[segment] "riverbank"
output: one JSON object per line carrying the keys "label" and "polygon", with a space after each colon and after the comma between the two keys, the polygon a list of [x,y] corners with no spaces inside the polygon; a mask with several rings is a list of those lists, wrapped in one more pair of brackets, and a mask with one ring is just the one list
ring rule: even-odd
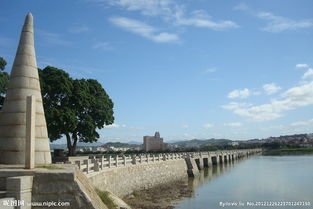
{"label": "riverbank", "polygon": [[287,148],[271,149],[263,150],[263,155],[267,156],[270,155],[300,155],[309,154],[313,154],[313,148],[311,147],[309,148]]}
{"label": "riverbank", "polygon": [[173,209],[178,201],[184,198],[188,197],[192,197],[193,191],[188,185],[188,177],[184,180],[176,181],[169,184],[163,184],[150,189],[137,191],[126,197],[122,199],[134,209]]}

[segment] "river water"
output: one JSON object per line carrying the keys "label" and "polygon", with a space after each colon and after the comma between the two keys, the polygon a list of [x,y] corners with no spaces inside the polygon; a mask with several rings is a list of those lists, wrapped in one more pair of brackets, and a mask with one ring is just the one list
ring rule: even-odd
{"label": "river water", "polygon": [[[183,199],[175,205],[175,209],[199,209],[238,208],[244,209],[249,208],[277,208],[281,209],[306,208],[313,208],[313,155],[305,155],[301,156],[254,156],[247,159],[202,170],[199,177],[193,179],[189,179],[188,185],[193,191],[191,197]],[[307,206],[296,206],[293,204],[303,204]],[[266,206],[255,206],[257,205],[268,205]],[[281,206],[272,206],[276,204]]]}

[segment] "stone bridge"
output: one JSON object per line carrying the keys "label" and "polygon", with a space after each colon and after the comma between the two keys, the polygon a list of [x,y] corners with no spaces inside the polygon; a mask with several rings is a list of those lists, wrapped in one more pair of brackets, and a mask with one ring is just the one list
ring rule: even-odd
{"label": "stone bridge", "polygon": [[69,157],[69,162],[73,164],[77,165],[78,169],[84,173],[88,175],[96,172],[100,172],[106,169],[110,169],[120,167],[131,166],[150,163],[154,163],[158,162],[175,160],[180,159],[184,159],[186,163],[188,176],[192,176],[196,175],[205,167],[211,167],[212,165],[216,165],[231,162],[244,157],[262,152],[262,149],[246,149],[242,150],[227,150],[219,151],[197,152],[175,153],[150,154],[130,155],[117,155],[113,157],[112,156],[96,155],[85,156],[75,157]]}
{"label": "stone bridge", "polygon": [[100,155],[73,157],[68,159],[70,164],[75,164],[78,169],[84,173],[92,184],[93,185],[100,190],[107,190],[122,198],[138,190],[151,188],[157,185],[164,184],[170,184],[176,181],[199,175],[199,171],[205,167],[211,167],[214,165],[222,165],[226,163],[232,163],[251,155],[260,153],[262,149],[245,149],[241,150],[229,150],[215,151],[199,152],[177,153],[146,154],[134,155],[124,155],[108,156]]}

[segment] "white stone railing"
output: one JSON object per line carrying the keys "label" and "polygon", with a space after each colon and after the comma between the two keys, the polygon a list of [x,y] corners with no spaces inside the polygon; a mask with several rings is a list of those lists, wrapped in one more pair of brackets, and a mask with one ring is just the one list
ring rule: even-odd
{"label": "white stone railing", "polygon": [[188,157],[193,158],[204,158],[216,156],[225,156],[227,155],[236,158],[251,154],[252,153],[261,152],[261,149],[251,149],[247,150],[229,150],[206,152],[170,153],[154,154],[128,155],[124,155],[108,156],[100,155],[89,156],[89,158],[83,157],[80,160],[79,157],[71,159],[70,163],[77,165],[78,169],[87,174],[100,171],[105,169],[122,167],[136,165],[140,164],[153,163],[164,161],[183,159]]}
{"label": "white stone railing", "polygon": [[140,164],[149,163],[159,162],[164,161],[181,159],[185,158],[187,155],[186,153],[171,153],[167,154],[160,154],[150,155],[152,154],[144,155],[133,155],[129,156],[125,155],[121,156],[117,155],[112,157],[113,156],[92,156],[88,159],[76,160],[70,162],[76,164],[79,169],[85,173],[90,173],[98,171],[109,168],[114,168]]}

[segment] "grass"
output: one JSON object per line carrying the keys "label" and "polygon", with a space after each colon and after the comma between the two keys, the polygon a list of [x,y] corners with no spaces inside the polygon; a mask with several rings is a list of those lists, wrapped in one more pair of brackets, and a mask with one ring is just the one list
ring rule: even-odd
{"label": "grass", "polygon": [[117,206],[113,201],[110,196],[110,193],[106,191],[101,191],[97,189],[96,190],[96,191],[98,195],[104,204],[110,209],[117,209]]}
{"label": "grass", "polygon": [[313,152],[313,148],[281,148],[277,149],[269,149],[264,151],[263,154],[266,155],[286,155],[303,154],[312,154]]}
{"label": "grass", "polygon": [[139,197],[141,195],[137,192],[135,190],[132,194],[135,196],[133,197]]}
{"label": "grass", "polygon": [[38,165],[34,167],[39,168],[43,168],[51,170],[63,169],[65,168],[58,166],[60,165],[50,164],[45,164],[43,165]]}

